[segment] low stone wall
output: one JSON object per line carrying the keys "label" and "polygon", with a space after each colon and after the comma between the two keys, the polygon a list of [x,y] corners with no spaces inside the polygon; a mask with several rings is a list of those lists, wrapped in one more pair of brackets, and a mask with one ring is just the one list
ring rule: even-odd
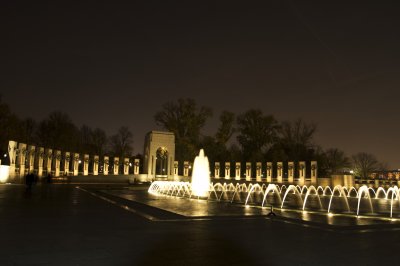
{"label": "low stone wall", "polygon": [[55,177],[52,179],[52,183],[124,183],[129,184],[131,179],[132,181],[133,179],[133,175],[88,175],[86,176],[80,175],[76,176],[69,176]]}

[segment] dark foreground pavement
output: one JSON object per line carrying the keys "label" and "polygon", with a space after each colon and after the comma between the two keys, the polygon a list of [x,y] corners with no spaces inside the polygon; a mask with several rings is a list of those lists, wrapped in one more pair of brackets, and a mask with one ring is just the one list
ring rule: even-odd
{"label": "dark foreground pavement", "polygon": [[[158,212],[133,203],[129,211],[115,203],[115,199],[98,197],[90,193],[99,190],[91,186],[80,186],[85,190],[79,189],[72,185],[50,185],[36,186],[31,193],[26,193],[25,187],[14,185],[0,185],[0,265],[364,265],[397,264],[400,241],[400,230],[380,228],[366,232],[354,230],[329,229],[308,227],[301,224],[291,224],[278,219],[273,220],[263,218],[245,219],[230,217],[222,219],[174,219],[174,214],[165,213],[166,220],[152,221],[142,214]],[[165,215],[161,212],[154,215]],[[104,186],[102,190],[111,188]]]}

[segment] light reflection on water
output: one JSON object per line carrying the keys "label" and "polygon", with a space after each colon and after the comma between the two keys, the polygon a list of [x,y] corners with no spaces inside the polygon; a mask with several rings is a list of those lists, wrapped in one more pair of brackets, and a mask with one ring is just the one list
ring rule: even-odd
{"label": "light reflection on water", "polygon": [[[190,217],[213,216],[242,216],[262,215],[266,216],[270,211],[270,205],[275,205],[274,210],[278,217],[282,217],[287,218],[332,225],[363,225],[380,224],[384,223],[389,224],[400,224],[399,219],[382,219],[375,217],[377,213],[371,213],[367,199],[362,198],[360,208],[360,217],[358,218],[354,215],[354,211],[350,212],[341,210],[345,203],[340,197],[333,197],[333,203],[332,214],[328,215],[326,208],[328,203],[329,197],[321,197],[321,201],[323,208],[321,211],[319,200],[316,196],[310,195],[307,204],[307,208],[305,212],[299,210],[299,200],[294,197],[289,197],[283,210],[278,207],[280,203],[277,197],[272,194],[268,196],[268,205],[263,208],[256,205],[260,197],[254,197],[255,200],[246,207],[240,202],[233,203],[213,200],[203,200],[166,196],[162,196],[149,195],[148,193],[137,191],[125,192],[127,191],[107,191],[120,197],[139,202],[175,213]],[[373,199],[374,209],[387,214],[390,209],[385,199]],[[356,199],[349,198],[349,203],[352,207],[357,203]],[[400,209],[398,201],[392,207],[399,211]],[[369,214],[372,217],[364,217]]]}

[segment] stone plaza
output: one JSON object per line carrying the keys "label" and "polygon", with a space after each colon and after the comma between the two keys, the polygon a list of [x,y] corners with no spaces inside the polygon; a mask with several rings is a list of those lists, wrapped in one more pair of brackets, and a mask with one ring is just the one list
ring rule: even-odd
{"label": "stone plaza", "polygon": [[266,212],[256,209],[244,209],[234,205],[222,205],[211,202],[173,198],[148,197],[147,186],[110,185],[83,184],[79,185],[57,184],[43,184],[35,187],[27,194],[23,185],[0,185],[0,227],[2,239],[0,253],[0,265],[7,265],[262,265],[372,265],[393,263],[398,257],[391,247],[396,247],[400,240],[397,236],[399,225],[381,221],[375,224],[355,225],[350,222],[345,225],[327,225],[326,223],[304,222],[284,216],[269,217]]}
{"label": "stone plaza", "polygon": [[[365,186],[349,189],[337,184],[332,190],[329,185],[321,186],[327,180],[317,177],[317,162],[257,162],[255,166],[248,162],[243,165],[239,162],[215,162],[212,181],[206,194],[201,194],[201,199],[191,192],[190,177],[197,167],[195,163],[184,161],[180,172],[178,163],[174,158],[174,135],[166,132],[152,131],[146,137],[143,170],[138,160],[132,161],[106,156],[101,160],[99,156],[60,151],[9,141],[9,175],[0,187],[0,225],[2,238],[0,265],[224,265],[373,265],[392,262],[398,257],[386,245],[395,246],[400,242],[396,234],[400,227],[398,189],[380,189],[373,191]],[[21,183],[23,175],[32,172],[43,178],[49,173],[55,177],[53,183],[39,182],[30,189]],[[208,172],[209,165],[203,150],[198,157]],[[347,212],[343,207],[344,201],[349,209],[358,205],[357,211]],[[351,182],[351,177],[341,177],[337,182]],[[333,198],[336,213],[329,212]]]}

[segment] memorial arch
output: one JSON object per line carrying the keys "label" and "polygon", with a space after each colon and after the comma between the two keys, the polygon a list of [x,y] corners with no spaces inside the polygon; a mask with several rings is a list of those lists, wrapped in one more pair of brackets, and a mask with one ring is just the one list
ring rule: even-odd
{"label": "memorial arch", "polygon": [[144,174],[147,174],[148,178],[148,181],[155,180],[173,180],[174,174],[174,165],[173,167],[175,156],[175,138],[173,133],[169,132],[156,131],[152,131],[146,134],[144,149]]}

